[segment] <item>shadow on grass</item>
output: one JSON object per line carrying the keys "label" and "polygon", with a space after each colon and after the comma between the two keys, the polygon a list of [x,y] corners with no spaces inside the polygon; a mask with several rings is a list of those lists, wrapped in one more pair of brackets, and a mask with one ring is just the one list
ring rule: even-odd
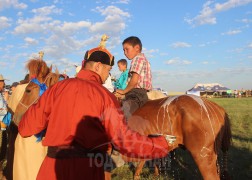
{"label": "shadow on grass", "polygon": [[[176,149],[175,153],[169,156],[165,168],[161,160],[159,164],[157,160],[154,160],[158,166],[161,170],[160,176],[156,177],[153,174],[153,162],[149,161],[146,162],[145,166],[141,175],[141,179],[145,180],[154,179],[173,179],[192,180],[190,179],[198,180],[202,179],[201,175],[194,161],[188,151],[180,149]],[[232,180],[248,180],[252,179],[252,153],[250,150],[243,148],[236,148],[235,146],[231,146],[229,152],[228,164],[229,174]],[[113,171],[112,178],[114,180],[133,179],[133,171],[128,167],[130,166],[126,165]],[[244,141],[244,139],[236,136],[234,138]],[[220,159],[222,159],[222,155],[219,155]],[[220,161],[220,165],[222,168],[222,164]]]}

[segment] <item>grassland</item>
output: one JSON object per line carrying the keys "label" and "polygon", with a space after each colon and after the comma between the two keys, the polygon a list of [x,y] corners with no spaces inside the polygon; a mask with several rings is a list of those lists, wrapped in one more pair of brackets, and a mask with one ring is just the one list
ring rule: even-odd
{"label": "grassland", "polygon": [[[209,100],[216,102],[226,110],[229,115],[231,121],[232,139],[232,145],[229,152],[229,159],[228,164],[229,168],[229,172],[232,179],[247,180],[252,179],[252,98],[213,98]],[[201,179],[200,173],[198,172],[197,168],[194,163],[187,151],[181,150],[176,151],[175,157],[168,157],[166,164],[166,167],[160,176],[156,177],[154,176],[151,168],[144,167],[141,179],[149,180],[154,179]],[[132,179],[133,175],[129,165],[125,165],[122,167],[118,168],[113,171],[112,178],[114,180],[125,180]]]}

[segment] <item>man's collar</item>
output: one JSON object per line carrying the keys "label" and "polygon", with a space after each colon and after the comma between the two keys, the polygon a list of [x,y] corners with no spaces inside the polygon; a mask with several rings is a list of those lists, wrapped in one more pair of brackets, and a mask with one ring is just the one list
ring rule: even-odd
{"label": "man's collar", "polygon": [[85,70],[80,70],[78,74],[77,73],[77,78],[91,80],[91,81],[95,81],[101,84],[102,84],[102,81],[100,75],[94,72],[94,71],[83,69]]}

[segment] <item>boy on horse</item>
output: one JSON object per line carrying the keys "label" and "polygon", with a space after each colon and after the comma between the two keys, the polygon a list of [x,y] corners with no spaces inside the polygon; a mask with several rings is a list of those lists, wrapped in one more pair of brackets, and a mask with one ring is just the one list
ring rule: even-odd
{"label": "boy on horse", "polygon": [[152,76],[149,62],[143,53],[141,53],[142,49],[142,45],[141,41],[138,37],[133,36],[126,38],[122,43],[125,56],[130,60],[131,60],[131,63],[129,71],[129,77],[127,86],[124,90],[122,89],[117,89],[116,92],[117,93],[121,95],[125,95],[125,99],[122,102],[123,110],[126,117],[129,118],[132,114],[134,112],[139,108],[143,106],[148,100],[147,92],[152,89]]}

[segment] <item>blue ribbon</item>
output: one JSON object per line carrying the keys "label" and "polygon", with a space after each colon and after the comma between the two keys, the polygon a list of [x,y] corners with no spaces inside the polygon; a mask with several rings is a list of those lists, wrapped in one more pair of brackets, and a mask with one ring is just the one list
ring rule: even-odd
{"label": "blue ribbon", "polygon": [[[40,89],[39,94],[40,97],[47,89],[47,87],[45,83],[41,83],[37,80],[39,79],[34,78],[30,81],[38,85]],[[37,138],[36,142],[38,142],[42,141],[43,136],[44,137],[46,130],[42,130],[40,133],[33,135]]]}
{"label": "blue ribbon", "polygon": [[46,91],[47,87],[45,83],[41,83],[35,78],[34,78],[30,81],[38,85],[40,88],[39,96],[40,96]]}

